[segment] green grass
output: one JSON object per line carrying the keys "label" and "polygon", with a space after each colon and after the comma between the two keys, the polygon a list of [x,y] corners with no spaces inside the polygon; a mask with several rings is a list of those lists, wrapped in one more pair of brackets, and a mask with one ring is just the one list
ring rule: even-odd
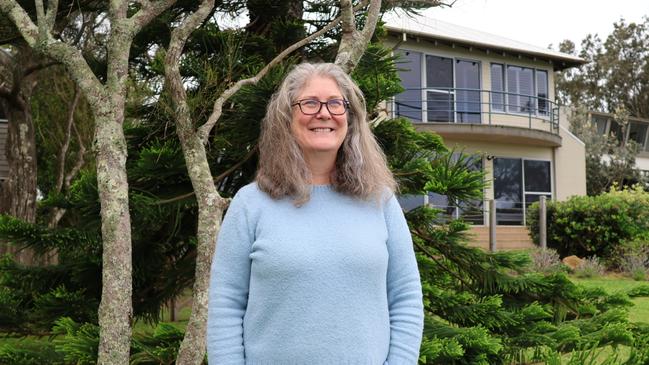
{"label": "green grass", "polygon": [[[618,292],[626,292],[631,289],[639,286],[649,284],[649,281],[636,281],[618,274],[610,274],[595,278],[584,279],[571,277],[571,280],[575,283],[588,288],[603,288],[607,293],[612,294]],[[629,309],[629,320],[632,322],[642,322],[649,323],[649,298],[645,297],[633,298],[631,300],[635,305]]]}

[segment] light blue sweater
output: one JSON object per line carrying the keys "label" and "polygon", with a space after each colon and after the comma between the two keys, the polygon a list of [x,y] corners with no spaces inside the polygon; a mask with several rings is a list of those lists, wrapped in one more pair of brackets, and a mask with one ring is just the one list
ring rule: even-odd
{"label": "light blue sweater", "polygon": [[417,363],[423,325],[422,290],[410,234],[400,206],[393,196],[383,204],[358,200],[336,192],[330,186],[313,186],[310,200],[301,207],[295,207],[290,199],[273,200],[253,183],[242,188],[235,196],[226,214],[219,235],[211,272],[207,337],[208,360],[210,365],[413,365]]}

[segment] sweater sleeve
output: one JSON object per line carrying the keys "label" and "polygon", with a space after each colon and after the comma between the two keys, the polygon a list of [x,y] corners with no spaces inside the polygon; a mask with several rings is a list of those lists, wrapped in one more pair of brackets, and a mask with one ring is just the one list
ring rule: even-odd
{"label": "sweater sleeve", "polygon": [[424,313],[421,282],[413,247],[411,235],[401,208],[395,197],[393,195],[386,204],[385,211],[388,234],[387,246],[389,257],[387,275],[387,289],[390,323],[390,341],[389,352],[386,364],[393,365],[416,365],[418,361],[419,351],[422,338]]}
{"label": "sweater sleeve", "polygon": [[251,244],[254,239],[254,228],[250,225],[244,197],[241,190],[233,199],[225,216],[218,236],[215,253],[211,268],[207,328],[207,352],[210,365],[243,365],[245,361],[243,338],[243,320],[247,305],[251,262],[249,257]]}

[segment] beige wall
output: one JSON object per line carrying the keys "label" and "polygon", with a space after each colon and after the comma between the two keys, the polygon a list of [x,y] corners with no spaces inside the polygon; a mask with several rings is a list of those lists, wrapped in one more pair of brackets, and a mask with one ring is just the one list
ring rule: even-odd
{"label": "beige wall", "polygon": [[557,186],[556,195],[557,200],[565,200],[574,195],[586,195],[586,160],[585,144],[575,136],[568,130],[568,108],[562,107],[560,110],[560,119],[561,123],[560,130],[560,134],[562,138],[562,147],[555,149],[555,159],[556,161],[555,170],[557,178],[556,182]]}

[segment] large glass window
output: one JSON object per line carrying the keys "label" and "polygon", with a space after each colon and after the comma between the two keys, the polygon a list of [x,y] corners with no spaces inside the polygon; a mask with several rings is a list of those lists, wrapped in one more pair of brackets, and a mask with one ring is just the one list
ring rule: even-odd
{"label": "large glass window", "polygon": [[608,118],[604,116],[597,115],[593,115],[592,118],[592,123],[594,124],[597,131],[597,134],[602,135],[606,134],[606,130]]}
{"label": "large glass window", "polygon": [[421,67],[421,63],[422,53],[405,50],[401,50],[399,56],[402,62],[399,65],[399,76],[401,80],[401,85],[406,90],[395,97],[395,112],[396,116],[402,116],[416,122],[421,122],[422,118],[422,101],[421,90],[422,86]]}
{"label": "large glass window", "polygon": [[548,76],[546,71],[536,70],[537,82],[537,106],[539,115],[547,115],[549,106],[548,100],[549,96],[548,91]]}
{"label": "large glass window", "polygon": [[526,208],[534,202],[538,201],[541,196],[545,196],[549,199],[551,199],[551,180],[550,161],[524,160],[525,200],[525,206]]}
{"label": "large glass window", "polygon": [[616,122],[616,121],[611,120],[610,123],[609,131],[609,135],[617,140],[618,144],[622,142],[623,141],[625,136],[624,135],[625,130],[621,124]]}
{"label": "large glass window", "polygon": [[426,59],[427,114],[428,122],[454,122],[455,104],[455,97],[453,87],[453,60],[450,58],[428,55],[427,54]]}
{"label": "large glass window", "polygon": [[521,159],[495,158],[493,170],[494,178],[494,196],[496,208],[496,220],[498,225],[523,225],[523,200],[522,177],[522,168]]}
{"label": "large glass window", "polygon": [[504,93],[505,89],[504,80],[504,72],[502,64],[491,64],[491,105],[492,110],[499,111],[504,111]]}
{"label": "large glass window", "polygon": [[[446,220],[461,218],[465,221],[475,225],[483,225],[484,221],[483,200],[481,199],[459,202],[450,202],[447,196],[435,193],[428,193],[428,204],[438,209],[442,210],[442,218]],[[467,161],[469,170],[474,171],[482,171],[483,167],[482,158],[476,156]]]}
{"label": "large glass window", "polygon": [[455,65],[455,75],[456,92],[457,122],[462,123],[480,123],[481,102],[480,93],[480,74],[479,70],[480,66],[478,62],[474,61],[460,60],[456,60]]}
{"label": "large glass window", "polygon": [[[440,221],[447,221],[460,218],[469,223],[477,225],[484,225],[484,219],[483,202],[481,199],[457,203],[450,201],[448,196],[430,192],[427,196],[423,195],[402,195],[398,196],[398,200],[402,208],[406,211],[414,209],[425,204],[427,204],[441,211],[438,217]],[[467,161],[468,168],[472,171],[482,171],[483,168],[482,157],[476,156]],[[452,157],[456,158],[456,154]]]}
{"label": "large glass window", "polygon": [[629,135],[628,139],[637,143],[639,147],[639,149],[643,149],[645,146],[646,135],[647,135],[648,124],[644,123],[636,122],[631,122],[629,129]]}
{"label": "large glass window", "polygon": [[533,70],[534,69],[508,65],[507,69],[508,104],[510,111],[519,112],[534,112],[535,101],[533,97],[534,93],[534,87]]}
{"label": "large glass window", "polygon": [[496,220],[498,225],[523,225],[526,208],[532,203],[539,200],[540,196],[552,197],[551,178],[551,166],[549,161],[527,160],[512,158],[494,158],[494,195],[496,206]]}

